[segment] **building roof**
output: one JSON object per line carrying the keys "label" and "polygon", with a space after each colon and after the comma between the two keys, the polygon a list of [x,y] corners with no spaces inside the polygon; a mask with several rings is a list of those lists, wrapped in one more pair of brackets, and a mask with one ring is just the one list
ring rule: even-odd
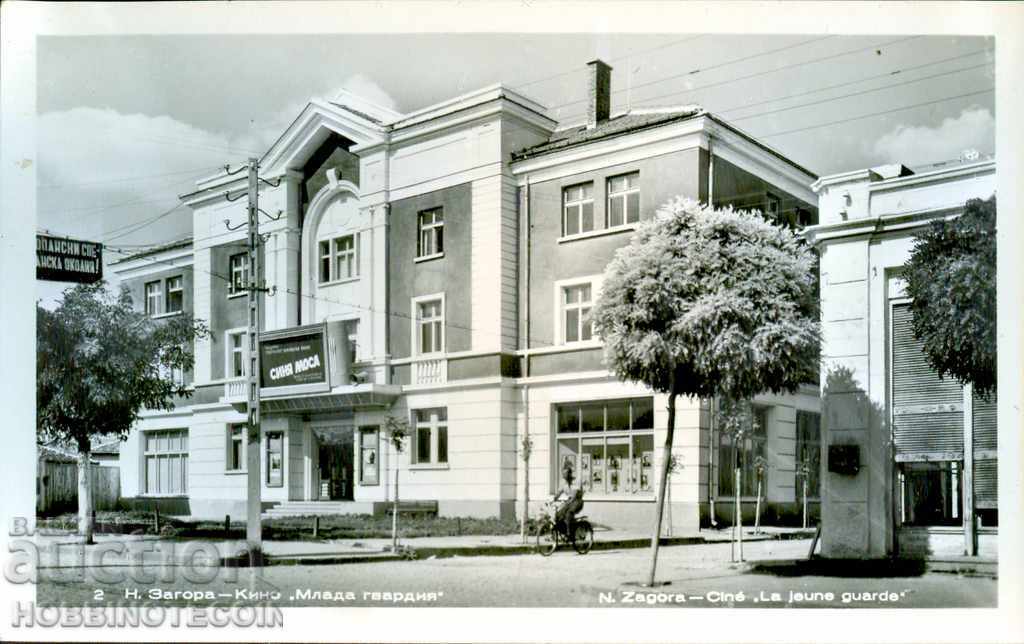
{"label": "building roof", "polygon": [[91,453],[95,455],[120,455],[120,446],[122,441],[116,438],[111,440],[98,440],[93,442],[91,449]]}
{"label": "building roof", "polygon": [[727,129],[768,153],[813,178],[817,180],[817,175],[776,150],[697,105],[688,105],[666,108],[635,108],[626,113],[612,117],[588,130],[584,124],[555,131],[547,142],[512,153],[512,161],[519,161],[544,154],[585,144],[600,140],[634,133],[639,131],[662,126],[699,117],[706,117],[720,126]]}
{"label": "building roof", "polygon": [[120,258],[111,262],[111,264],[117,264],[139,258],[158,254],[162,252],[179,248],[183,248],[191,246],[192,242],[192,236],[190,235],[181,239],[154,246]]}
{"label": "building roof", "polygon": [[699,116],[705,113],[702,108],[695,106],[688,106],[671,111],[635,110],[608,119],[589,129],[585,125],[581,125],[555,131],[547,142],[513,153],[512,157],[514,162],[554,151],[568,148],[599,140],[685,120]]}

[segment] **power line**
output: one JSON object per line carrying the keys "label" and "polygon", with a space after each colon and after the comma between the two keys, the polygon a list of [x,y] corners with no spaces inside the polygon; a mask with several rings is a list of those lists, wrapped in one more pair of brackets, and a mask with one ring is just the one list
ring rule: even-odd
{"label": "power line", "polygon": [[902,68],[876,75],[823,87],[787,95],[735,106],[722,110],[714,110],[720,115],[768,103],[772,103],[839,88],[900,74],[952,61],[971,57],[985,53],[992,53],[992,49],[985,49],[966,54],[943,59],[909,67]]}
{"label": "power line", "polygon": [[[412,315],[395,311],[380,312],[374,307],[348,302],[344,302],[330,298],[301,293],[288,288],[278,290],[286,293],[313,300],[362,310],[386,317],[395,317],[409,320],[413,322],[417,321],[416,317]],[[201,272],[229,283],[233,283],[230,277],[204,269],[197,268],[193,265],[185,266],[168,261],[146,256],[139,257],[132,253],[119,250],[111,247],[112,251],[130,258],[146,261],[153,264],[162,264],[178,268]],[[471,332],[485,332],[502,338],[505,334],[500,331],[496,333],[489,331],[464,325],[460,325],[446,320],[445,327]],[[527,340],[532,344],[551,347],[560,346],[548,341],[532,337]]]}
{"label": "power line", "polygon": [[[702,34],[677,40],[652,48],[635,52],[611,59],[607,62],[613,62],[628,59],[677,45],[686,43],[706,36]],[[551,80],[586,70],[588,68],[584,67],[575,67],[571,69],[534,80],[512,86],[512,89],[519,89]]]}
{"label": "power line", "polygon": [[[696,69],[666,77],[631,86],[629,90],[634,91],[640,88],[669,81],[678,78],[690,76],[737,63],[812,44],[833,37],[830,35],[825,36],[746,56],[726,61],[706,67]],[[587,97],[552,106],[547,109],[552,110],[580,103],[587,102]],[[612,95],[624,92],[626,88],[612,91]]]}
{"label": "power line", "polygon": [[843,99],[867,94],[888,89],[905,86],[911,84],[962,72],[975,70],[984,67],[989,67],[988,63],[970,67],[957,69],[899,83],[891,84],[820,100],[758,113],[733,119],[729,122],[735,122],[747,120],[796,109],[804,108]]}
{"label": "power line", "polygon": [[193,174],[201,172],[209,172],[222,166],[208,166],[202,168],[150,175],[143,175],[128,177],[121,177],[105,180],[66,184],[42,184],[35,186],[38,188],[64,188],[125,182],[128,181],[139,181],[170,176],[176,176],[184,174]]}
{"label": "power line", "polygon": [[108,236],[110,233],[119,233],[109,237],[103,242],[106,243],[133,233],[169,215],[185,204],[178,202],[174,206],[152,218],[139,223],[120,228],[113,231],[108,232]]}
{"label": "power line", "polygon": [[[886,47],[912,40],[920,36],[911,36],[869,46],[848,50],[827,56],[814,58],[785,65],[707,84],[689,89],[677,90],[663,94],[639,99],[646,102],[663,99],[684,94],[688,94],[711,88],[718,87],[767,75],[839,58],[866,51],[876,50],[881,47]],[[683,74],[664,78],[659,81],[652,81],[644,85],[648,85],[658,82],[665,82],[686,75]]]}
{"label": "power line", "polygon": [[951,100],[995,92],[994,87],[984,90],[966,93],[901,107],[849,118],[794,129],[765,135],[760,135],[753,138],[762,139],[769,138],[835,125],[887,114],[936,104]]}

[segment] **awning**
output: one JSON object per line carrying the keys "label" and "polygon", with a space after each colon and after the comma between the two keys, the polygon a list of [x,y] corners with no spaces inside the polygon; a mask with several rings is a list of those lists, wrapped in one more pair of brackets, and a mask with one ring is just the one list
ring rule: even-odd
{"label": "awning", "polygon": [[[302,394],[278,397],[262,396],[260,403],[260,414],[314,414],[363,410],[380,410],[389,408],[400,395],[401,387],[373,384],[333,388],[330,392]],[[244,413],[247,404],[243,401],[233,401],[233,406]]]}

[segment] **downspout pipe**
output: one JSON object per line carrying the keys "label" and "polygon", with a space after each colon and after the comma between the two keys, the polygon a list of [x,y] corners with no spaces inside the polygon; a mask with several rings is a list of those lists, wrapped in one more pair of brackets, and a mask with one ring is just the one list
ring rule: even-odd
{"label": "downspout pipe", "polygon": [[[715,433],[716,398],[712,397],[709,401],[709,434],[707,480],[707,490],[709,509],[709,522],[711,527],[717,527],[717,522],[713,489],[714,476],[713,471],[716,438]],[[709,132],[707,140],[708,158],[708,174],[706,191],[708,207],[714,205],[713,195],[714,177],[714,159],[712,151],[712,137]]]}

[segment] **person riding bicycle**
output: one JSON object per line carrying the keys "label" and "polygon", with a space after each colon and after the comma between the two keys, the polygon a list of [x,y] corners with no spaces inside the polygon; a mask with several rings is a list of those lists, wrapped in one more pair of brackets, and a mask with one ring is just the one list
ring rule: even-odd
{"label": "person riding bicycle", "polygon": [[572,487],[574,476],[571,465],[567,462],[563,468],[563,477],[564,485],[555,496],[553,502],[562,504],[557,508],[554,518],[557,525],[564,521],[566,526],[566,534],[572,535],[576,515],[583,509],[583,489]]}

